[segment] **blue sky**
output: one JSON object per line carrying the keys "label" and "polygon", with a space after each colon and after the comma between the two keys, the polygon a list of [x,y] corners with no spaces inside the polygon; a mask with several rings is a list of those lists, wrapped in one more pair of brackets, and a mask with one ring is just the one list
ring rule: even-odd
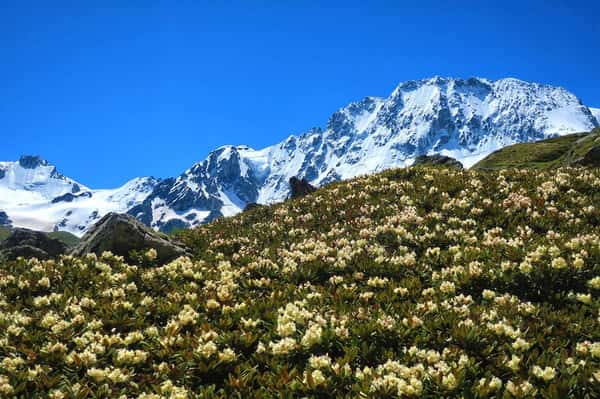
{"label": "blue sky", "polygon": [[0,0],[0,160],[16,159],[22,154],[39,154],[56,164],[61,172],[91,187],[114,187],[137,175],[175,176],[216,147],[226,144],[247,144],[258,149],[315,126],[323,126],[335,109],[368,95],[387,96],[400,81],[439,75],[461,77],[480,76],[494,79],[508,76],[567,87],[588,105],[600,107],[600,1],[417,1],[202,1],[154,1],[150,0],[56,1]]}

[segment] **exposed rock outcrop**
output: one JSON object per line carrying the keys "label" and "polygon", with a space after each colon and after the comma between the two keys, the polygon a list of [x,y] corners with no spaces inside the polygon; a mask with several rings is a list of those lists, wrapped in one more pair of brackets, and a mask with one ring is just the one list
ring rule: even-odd
{"label": "exposed rock outcrop", "polygon": [[[76,199],[79,198],[91,198],[93,193],[89,192],[84,192],[79,194],[67,193],[62,195],[54,198],[51,202],[53,204],[61,202],[71,202]],[[78,185],[74,185],[73,190],[80,190],[80,189]],[[74,191],[75,193],[78,191]]]}
{"label": "exposed rock outcrop", "polygon": [[101,219],[82,237],[81,241],[70,253],[75,256],[82,256],[88,253],[100,254],[106,251],[129,258],[131,251],[140,251],[153,248],[157,251],[157,262],[167,262],[187,253],[186,249],[180,244],[167,239],[160,234],[152,230],[131,216],[125,214],[109,213]]}
{"label": "exposed rock outcrop", "polygon": [[313,192],[317,189],[309,183],[305,178],[299,179],[296,177],[292,177],[289,181],[291,192],[291,198],[296,198],[304,196]]}
{"label": "exposed rock outcrop", "polygon": [[582,166],[595,167],[600,166],[600,146],[595,146],[585,153],[585,155],[579,159],[575,160],[573,164]]}
{"label": "exposed rock outcrop", "polygon": [[451,157],[446,156],[437,154],[433,155],[423,155],[416,157],[413,166],[422,165],[442,166],[463,169],[462,163],[455,159]]}
{"label": "exposed rock outcrop", "polygon": [[19,158],[19,163],[22,168],[29,169],[34,169],[39,166],[47,166],[48,162],[40,157],[41,156],[33,155],[24,155]]}

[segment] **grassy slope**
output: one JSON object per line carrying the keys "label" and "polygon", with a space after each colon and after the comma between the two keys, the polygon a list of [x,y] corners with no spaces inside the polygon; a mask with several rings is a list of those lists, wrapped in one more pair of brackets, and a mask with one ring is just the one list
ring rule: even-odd
{"label": "grassy slope", "polygon": [[536,169],[565,166],[574,160],[582,156],[590,149],[592,145],[598,145],[597,139],[600,135],[600,129],[597,129],[590,133],[581,133],[558,137],[531,143],[524,143],[508,146],[497,151],[491,154],[472,167],[475,169],[499,169],[511,167],[522,168],[532,168]]}
{"label": "grassy slope", "polygon": [[[0,366],[0,373],[22,397],[35,397],[55,389],[69,392],[77,384],[80,397],[136,397],[141,393],[161,393],[165,397],[217,397],[348,397],[395,397],[400,393],[416,397],[509,397],[508,390],[533,397],[562,398],[599,397],[600,386],[600,348],[584,342],[600,342],[600,284],[589,282],[600,273],[600,189],[600,170],[474,172],[431,168],[410,168],[333,184],[305,198],[257,209],[179,234],[195,251],[195,258],[157,266],[149,259],[134,268],[113,257],[62,260],[38,265],[36,261],[0,265],[0,302],[0,359],[20,357],[24,362],[15,372]],[[28,383],[24,370],[42,366],[37,377]],[[49,286],[38,283],[48,276]],[[21,315],[31,318],[22,326]],[[60,294],[45,304],[50,294]]]}
{"label": "grassy slope", "polygon": [[[63,231],[59,231],[57,232],[53,232],[47,233],[48,236],[54,238],[58,239],[63,242],[69,247],[73,246],[79,242],[79,238],[71,233]],[[0,242],[7,238],[10,233],[10,231],[8,228],[0,226]]]}
{"label": "grassy slope", "polygon": [[10,230],[8,228],[1,226],[0,227],[0,242],[4,240],[10,234]]}
{"label": "grassy slope", "polygon": [[68,246],[71,247],[75,245],[79,242],[80,239],[76,236],[68,232],[64,231],[59,231],[55,232],[46,233],[49,237],[58,239],[64,243]]}

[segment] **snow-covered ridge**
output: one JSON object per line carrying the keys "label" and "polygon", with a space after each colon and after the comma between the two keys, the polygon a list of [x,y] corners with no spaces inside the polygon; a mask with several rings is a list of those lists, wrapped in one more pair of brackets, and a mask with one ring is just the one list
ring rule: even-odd
{"label": "snow-covered ridge", "polygon": [[335,111],[324,129],[315,129],[260,150],[255,150],[246,146],[224,146],[210,153],[206,159],[195,164],[177,178],[165,180],[139,205],[130,210],[131,214],[157,229],[167,230],[205,223],[217,217],[237,213],[249,203],[270,203],[282,200],[288,195],[288,179],[293,176],[304,177],[315,186],[393,167],[409,165],[417,155],[439,153],[451,156],[470,166],[498,148],[519,142],[531,141],[570,133],[588,131],[599,125],[599,121],[577,97],[563,88],[526,82],[511,78],[494,81],[479,78],[461,79],[435,77],[430,79],[400,83],[388,98],[368,97]]}
{"label": "snow-covered ridge", "polygon": [[600,108],[591,108],[591,107],[589,108],[591,112],[594,116],[600,125]]}
{"label": "snow-covered ridge", "polygon": [[54,166],[37,156],[24,156],[15,162],[0,162],[0,211],[5,213],[14,227],[23,227],[43,231],[65,230],[79,236],[89,227],[108,212],[125,212],[140,203],[152,192],[158,181],[152,177],[136,178],[116,189],[94,190],[60,174]]}

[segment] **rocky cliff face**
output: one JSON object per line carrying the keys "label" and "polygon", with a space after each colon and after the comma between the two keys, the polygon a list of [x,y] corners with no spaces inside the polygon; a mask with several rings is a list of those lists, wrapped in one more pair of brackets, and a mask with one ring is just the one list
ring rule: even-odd
{"label": "rocky cliff face", "polygon": [[271,203],[285,199],[289,194],[289,179],[294,176],[305,179],[315,186],[393,167],[410,165],[417,156],[439,154],[453,157],[468,167],[498,148],[514,143],[531,141],[570,133],[590,130],[599,125],[592,111],[565,89],[512,79],[493,81],[475,78],[465,79],[436,78],[401,83],[387,98],[367,97],[335,112],[324,129],[313,129],[261,150],[255,150],[245,146],[225,146],[216,150],[175,179],[166,180],[155,189],[142,204],[131,209],[130,213],[155,228],[165,230],[196,225],[223,215],[228,216],[243,210],[248,203]]}

